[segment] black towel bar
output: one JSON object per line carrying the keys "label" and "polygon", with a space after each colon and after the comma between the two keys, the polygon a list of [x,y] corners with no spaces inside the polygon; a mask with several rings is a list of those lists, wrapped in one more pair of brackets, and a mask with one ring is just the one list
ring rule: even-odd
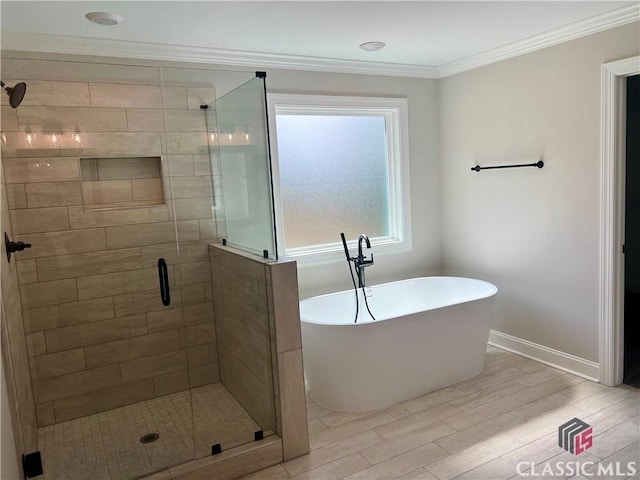
{"label": "black towel bar", "polygon": [[470,169],[473,171],[479,172],[480,170],[491,169],[513,168],[522,167],[532,167],[543,168],[544,163],[541,159],[540,161],[534,163],[526,164],[516,164],[508,165],[492,166],[482,167],[478,165]]}

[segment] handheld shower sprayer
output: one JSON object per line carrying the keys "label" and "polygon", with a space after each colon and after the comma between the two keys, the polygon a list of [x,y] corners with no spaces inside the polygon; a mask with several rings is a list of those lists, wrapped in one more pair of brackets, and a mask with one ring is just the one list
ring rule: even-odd
{"label": "handheld shower sprayer", "polygon": [[[372,247],[369,238],[365,234],[360,235],[358,242],[358,256],[354,257],[350,256],[345,234],[341,233],[341,238],[354,289],[356,297],[356,310],[354,323],[357,323],[359,311],[359,297],[358,292],[359,288],[362,288],[364,293],[364,267],[366,267],[373,264],[373,253],[370,260],[366,260],[362,253],[362,242],[365,241],[367,249]],[[368,312],[372,319],[375,321],[376,319],[369,308],[366,294],[363,293],[364,302]],[[358,276],[358,285],[356,285],[355,277],[352,269],[351,262],[353,262]]]}
{"label": "handheld shower sprayer", "polygon": [[349,254],[348,248],[346,240],[345,235],[344,233],[340,233],[344,250],[347,261],[348,262],[350,262],[352,260]]}
{"label": "handheld shower sprayer", "polygon": [[351,264],[355,257],[353,258],[350,256],[345,235],[344,233],[340,233],[346,258],[354,289],[356,302],[356,309],[354,323],[357,323],[359,311],[359,303],[358,290],[355,279]]}

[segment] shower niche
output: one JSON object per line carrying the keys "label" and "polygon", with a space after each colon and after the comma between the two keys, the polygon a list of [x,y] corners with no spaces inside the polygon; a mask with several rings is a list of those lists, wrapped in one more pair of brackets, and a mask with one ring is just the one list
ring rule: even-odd
{"label": "shower niche", "polygon": [[163,192],[162,161],[160,156],[151,156],[153,157],[80,158],[79,162],[82,198],[84,209],[89,210],[115,208],[128,208],[140,206],[159,205],[165,204]]}

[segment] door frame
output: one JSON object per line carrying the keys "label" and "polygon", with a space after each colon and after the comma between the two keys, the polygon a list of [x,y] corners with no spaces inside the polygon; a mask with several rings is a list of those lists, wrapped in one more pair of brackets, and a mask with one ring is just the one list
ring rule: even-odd
{"label": "door frame", "polygon": [[621,384],[623,379],[624,331],[624,260],[622,248],[624,242],[625,210],[624,200],[625,186],[625,165],[626,77],[640,74],[640,55],[601,65],[601,153],[600,176],[600,249],[599,308],[599,340],[600,382],[610,386]]}

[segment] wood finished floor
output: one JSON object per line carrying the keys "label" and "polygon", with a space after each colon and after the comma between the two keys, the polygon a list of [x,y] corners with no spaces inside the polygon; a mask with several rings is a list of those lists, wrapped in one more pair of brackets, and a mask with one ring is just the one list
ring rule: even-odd
{"label": "wood finished floor", "polygon": [[[607,387],[490,346],[483,373],[471,379],[393,406],[384,410],[359,414],[339,412],[322,407],[309,398],[307,405],[311,452],[307,455],[244,477],[243,480],[307,479],[311,480],[342,479],[354,480],[393,479],[415,480],[541,478],[640,478],[640,472],[630,476],[627,462],[633,462],[640,471],[640,390],[629,386]],[[558,447],[558,427],[576,416],[593,427],[594,446],[577,456]],[[587,465],[582,476],[556,475],[566,462],[579,462]],[[605,466],[619,461],[624,468],[619,476],[597,476],[598,462]],[[553,470],[554,475],[542,475],[546,464]]]}

